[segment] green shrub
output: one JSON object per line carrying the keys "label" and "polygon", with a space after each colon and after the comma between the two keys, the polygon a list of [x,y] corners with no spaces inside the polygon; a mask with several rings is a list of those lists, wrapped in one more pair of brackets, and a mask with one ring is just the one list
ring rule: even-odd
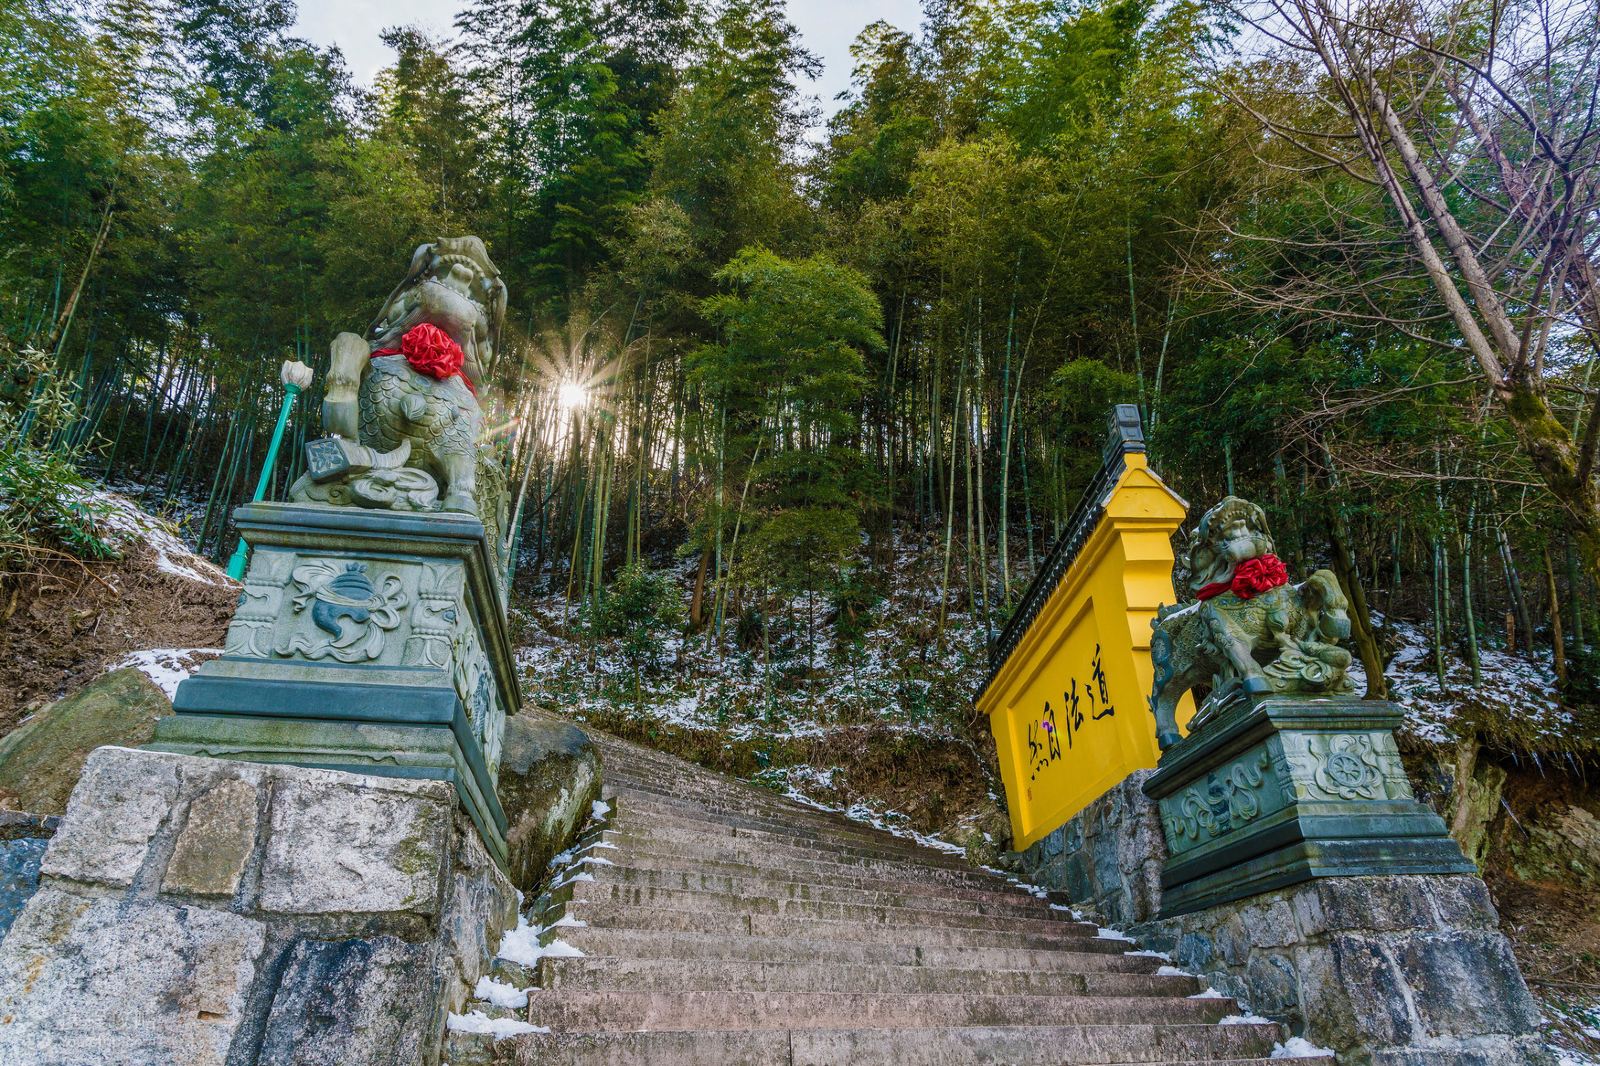
{"label": "green shrub", "polygon": [[93,503],[93,488],[79,473],[69,453],[46,451],[35,443],[73,422],[77,413],[64,386],[49,371],[47,359],[38,351],[4,351],[7,371],[0,393],[0,586],[54,558],[101,559],[117,557],[119,553],[100,530],[110,508]]}
{"label": "green shrub", "polygon": [[664,639],[684,625],[684,611],[681,592],[668,574],[652,572],[638,562],[624,568],[590,610],[589,623],[594,636],[620,639],[622,652],[633,673],[636,699],[638,694],[641,674],[645,669],[657,669]]}

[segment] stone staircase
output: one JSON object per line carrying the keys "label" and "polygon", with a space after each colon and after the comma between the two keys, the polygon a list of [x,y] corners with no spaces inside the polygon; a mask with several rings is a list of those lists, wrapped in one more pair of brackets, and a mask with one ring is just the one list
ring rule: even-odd
{"label": "stone staircase", "polygon": [[520,1064],[958,1064],[1264,1063],[1283,1034],[1275,1023],[1236,1020],[1241,1011],[1231,998],[1194,998],[1203,986],[1122,940],[1102,937],[1063,908],[948,855],[798,804],[658,752],[595,734],[604,756],[611,814],[581,841],[573,873],[535,905],[544,943],[558,939],[583,954],[539,959],[522,1019],[550,1030],[497,1040],[492,1060]]}

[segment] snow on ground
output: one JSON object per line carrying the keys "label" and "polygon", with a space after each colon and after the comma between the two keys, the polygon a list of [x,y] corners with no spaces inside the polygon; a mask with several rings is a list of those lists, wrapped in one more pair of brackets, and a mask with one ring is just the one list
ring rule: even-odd
{"label": "snow on ground", "polygon": [[125,550],[144,543],[153,551],[156,565],[162,572],[200,583],[225,585],[231,582],[225,572],[207,560],[193,553],[170,524],[140,509],[136,503],[120,494],[104,490],[95,490],[82,502],[93,520],[98,532],[116,547]]}
{"label": "snow on ground", "polygon": [[[1542,648],[1534,658],[1510,653],[1487,639],[1479,641],[1480,682],[1474,687],[1465,654],[1452,645],[1447,647],[1445,681],[1441,688],[1433,659],[1431,631],[1425,626],[1374,612],[1374,621],[1398,648],[1384,671],[1391,684],[1391,696],[1406,712],[1401,729],[1419,740],[1433,744],[1453,744],[1464,710],[1477,706],[1500,711],[1529,725],[1537,733],[1552,736],[1569,735],[1575,722],[1571,713],[1562,706],[1549,651]],[[1365,674],[1357,658],[1350,671],[1358,693],[1365,690]]]}
{"label": "snow on ground", "polygon": [[131,667],[139,669],[164,692],[169,700],[173,699],[179,684],[204,662],[221,654],[222,648],[164,648],[134,651],[107,666],[107,672]]}
{"label": "snow on ground", "polygon": [[[853,643],[839,644],[824,597],[818,597],[809,624],[803,598],[771,615],[768,646],[740,647],[737,617],[726,618],[720,642],[712,625],[697,633],[665,633],[655,651],[657,670],[643,672],[637,693],[633,671],[616,641],[594,640],[585,630],[582,610],[566,602],[564,585],[550,594],[518,596],[513,609],[519,671],[527,702],[606,729],[625,717],[630,739],[658,728],[688,731],[702,747],[708,740],[765,769],[750,774],[757,783],[790,797],[955,855],[961,846],[915,830],[934,828],[905,813],[916,808],[891,802],[863,803],[859,782],[839,773],[833,759],[819,755],[829,749],[858,751],[881,738],[972,747],[971,703],[987,667],[986,634],[981,618],[960,609],[966,593],[958,568],[952,570],[943,642],[937,630],[941,575],[938,546],[903,537],[897,542],[893,570],[880,574],[883,596],[862,618],[862,631]],[[959,831],[994,844],[995,838],[972,810],[952,808],[951,820],[937,828],[948,837]],[[689,557],[669,569],[687,607],[698,561]],[[973,774],[984,773],[975,754]]]}
{"label": "snow on ground", "polygon": [[1541,1028],[1549,1043],[1549,1049],[1557,1058],[1561,1066],[1600,1066],[1600,997],[1589,996],[1583,999],[1562,995],[1536,995],[1542,1013]]}
{"label": "snow on ground", "polygon": [[[734,638],[735,620],[726,619],[720,648],[712,626],[700,634],[663,636],[655,653],[662,670],[644,676],[641,697],[635,704],[632,669],[609,641],[593,647],[583,634],[580,612],[566,602],[564,592],[519,599],[516,611],[526,624],[516,658],[531,700],[542,697],[579,720],[597,711],[621,709],[668,725],[700,730],[718,730],[733,740],[819,738],[840,727],[888,721],[903,730],[945,735],[940,698],[948,691],[970,702],[987,659],[982,624],[962,611],[949,611],[942,651],[929,640],[937,612],[939,568],[927,566],[922,549],[902,543],[885,600],[870,612],[870,626],[852,648],[836,648],[823,603],[815,608],[814,632],[805,632],[803,600],[797,600],[792,613],[803,621],[794,631],[780,633],[776,624],[770,662],[760,648],[741,649]],[[688,590],[696,560],[689,558],[672,571],[681,588]],[[590,654],[573,654],[575,640]]]}

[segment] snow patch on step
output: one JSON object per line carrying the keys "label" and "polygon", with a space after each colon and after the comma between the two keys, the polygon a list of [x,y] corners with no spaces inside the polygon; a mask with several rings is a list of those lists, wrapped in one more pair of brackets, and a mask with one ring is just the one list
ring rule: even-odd
{"label": "snow patch on step", "polygon": [[1110,940],[1133,944],[1138,942],[1131,937],[1119,930],[1108,927],[1097,927],[1096,939]]}
{"label": "snow patch on step", "polygon": [[478,1011],[473,1011],[465,1015],[450,1013],[446,1027],[452,1031],[490,1036],[496,1040],[527,1034],[549,1034],[549,1028],[510,1018],[491,1018]]}
{"label": "snow patch on step", "polygon": [[[540,938],[543,933],[564,924],[560,921],[543,928],[536,927],[527,921],[526,916],[519,913],[517,927],[502,938],[497,954],[500,958],[529,967],[535,966],[541,958],[583,957],[584,953],[579,949],[558,939],[546,944],[540,944]],[[584,924],[575,920],[565,924],[569,927]]]}
{"label": "snow patch on step", "polygon": [[[548,864],[548,868],[553,869],[564,867],[572,864],[574,860],[584,856],[590,851],[602,849],[620,850],[619,845],[606,841],[599,841],[580,847],[573,847],[559,853],[552,857]],[[596,862],[604,862],[604,859],[595,859]]]}
{"label": "snow patch on step", "polygon": [[545,927],[545,931],[559,927],[566,928],[585,928],[589,925],[587,922],[574,917],[569,913],[564,913],[561,917],[549,925]]}
{"label": "snow patch on step", "polygon": [[1250,1013],[1231,1015],[1218,1020],[1218,1025],[1255,1025],[1272,1024],[1268,1019],[1251,1014]]}
{"label": "snow patch on step", "polygon": [[1295,1036],[1285,1042],[1276,1045],[1270,1054],[1270,1058],[1275,1059],[1305,1058],[1314,1057],[1331,1057],[1335,1054],[1333,1050],[1316,1046],[1302,1037]]}
{"label": "snow patch on step", "polygon": [[1204,991],[1188,996],[1187,998],[1196,1000],[1211,999],[1225,999],[1230,998],[1217,990],[1213,987],[1209,986]]}
{"label": "snow patch on step", "polygon": [[[1171,965],[1162,965],[1156,971],[1156,976],[1198,977],[1198,975]],[[1126,955],[1157,955],[1161,957],[1165,956],[1155,952],[1125,952]]]}
{"label": "snow patch on step", "polygon": [[601,821],[606,820],[612,811],[611,805],[603,800],[596,800],[592,802],[591,817],[597,821]]}
{"label": "snow patch on step", "polygon": [[1139,957],[1146,957],[1155,958],[1168,963],[1172,961],[1169,953],[1148,949],[1124,951],[1124,956]]}
{"label": "snow patch on step", "polygon": [[486,975],[479,978],[473,994],[476,999],[486,1001],[495,1007],[517,1009],[526,1007],[528,1003],[528,992],[508,983],[499,981]]}

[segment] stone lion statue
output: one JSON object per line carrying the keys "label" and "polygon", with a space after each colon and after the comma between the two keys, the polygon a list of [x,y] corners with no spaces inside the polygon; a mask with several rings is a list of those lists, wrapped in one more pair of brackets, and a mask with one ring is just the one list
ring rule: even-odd
{"label": "stone lion statue", "polygon": [[1156,719],[1158,744],[1164,750],[1181,739],[1174,715],[1179,699],[1196,686],[1209,685],[1211,690],[1190,725],[1191,733],[1237,698],[1255,695],[1302,693],[1347,693],[1354,688],[1347,675],[1352,655],[1339,645],[1350,636],[1349,604],[1332,572],[1320,569],[1299,585],[1290,584],[1284,564],[1277,558],[1261,507],[1229,495],[1205,514],[1191,535],[1186,550],[1193,603],[1160,609],[1153,624],[1152,657],[1155,674],[1150,706]]}
{"label": "stone lion statue", "polygon": [[292,499],[391,509],[456,511],[475,515],[497,529],[504,525],[498,512],[505,502],[479,484],[484,466],[493,464],[483,437],[483,409],[477,394],[497,367],[507,290],[481,239],[467,236],[426,242],[415,250],[406,276],[385,301],[365,337],[343,332],[334,340],[322,413],[324,430],[334,438],[359,444],[359,449],[322,443],[319,462],[290,490]]}

